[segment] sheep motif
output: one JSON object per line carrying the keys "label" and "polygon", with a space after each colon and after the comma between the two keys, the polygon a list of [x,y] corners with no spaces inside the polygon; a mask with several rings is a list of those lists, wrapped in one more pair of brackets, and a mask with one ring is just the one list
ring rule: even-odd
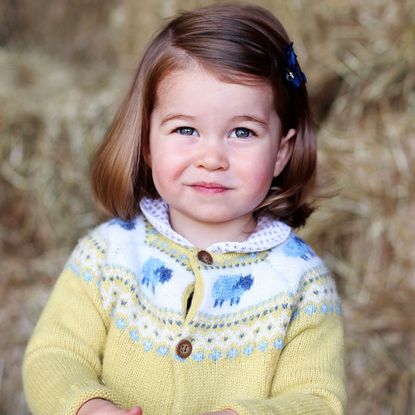
{"label": "sheep motif", "polygon": [[253,278],[250,274],[245,276],[239,275],[223,276],[218,279],[214,284],[212,290],[212,296],[214,299],[214,307],[218,306],[221,307],[225,301],[229,301],[231,306],[235,304],[239,304],[240,298],[244,292],[249,290],[253,283]]}
{"label": "sheep motif", "polygon": [[156,285],[160,283],[163,284],[171,279],[173,271],[165,266],[163,262],[156,258],[150,257],[144,264],[142,268],[142,273],[143,277],[141,281],[142,284],[148,287],[151,285],[152,292],[154,295],[155,291]]}
{"label": "sheep motif", "polygon": [[284,252],[287,256],[292,257],[299,257],[306,261],[316,256],[315,252],[306,244],[303,240],[296,236],[292,236],[289,240],[284,247]]}

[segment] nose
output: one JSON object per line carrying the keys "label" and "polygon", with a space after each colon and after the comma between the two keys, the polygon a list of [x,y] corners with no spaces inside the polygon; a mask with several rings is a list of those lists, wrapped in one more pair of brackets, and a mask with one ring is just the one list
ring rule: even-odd
{"label": "nose", "polygon": [[220,170],[226,170],[229,166],[229,162],[225,144],[218,139],[208,139],[206,140],[202,140],[200,141],[197,153],[195,160],[195,165],[200,168],[204,168],[211,171]]}

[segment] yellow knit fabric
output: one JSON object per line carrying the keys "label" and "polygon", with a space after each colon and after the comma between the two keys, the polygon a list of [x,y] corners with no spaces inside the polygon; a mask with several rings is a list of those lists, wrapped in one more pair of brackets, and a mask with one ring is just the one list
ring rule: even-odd
{"label": "yellow knit fabric", "polygon": [[[210,280],[216,273],[266,264],[268,251],[255,255],[231,253],[213,253],[213,266],[200,265],[196,250],[184,248],[162,236],[147,223],[143,240],[143,249],[154,249],[177,265],[172,274],[164,274],[165,280],[194,275],[194,280],[177,293],[171,292],[171,298],[178,296],[183,309],[183,320],[169,308],[155,307],[151,299],[163,284],[153,285],[140,276],[137,270],[111,262],[111,255],[120,255],[120,248],[111,246],[111,235],[99,229],[80,241],[59,278],[37,325],[26,351],[23,371],[25,392],[29,406],[34,415],[75,415],[84,402],[95,397],[107,399],[124,408],[140,405],[145,415],[195,415],[210,411],[231,408],[241,415],[296,414],[343,414],[345,405],[343,362],[343,329],[338,300],[333,295],[333,280],[323,265],[314,266],[302,273],[295,291],[288,290],[233,313],[227,312],[214,318],[200,311],[205,303]],[[193,344],[192,354],[184,359],[177,355],[175,344],[184,337]],[[247,290],[241,298],[212,306],[215,311],[238,306],[248,297]],[[187,313],[185,299],[194,291],[191,307]],[[133,255],[130,250],[127,243],[124,255]]]}

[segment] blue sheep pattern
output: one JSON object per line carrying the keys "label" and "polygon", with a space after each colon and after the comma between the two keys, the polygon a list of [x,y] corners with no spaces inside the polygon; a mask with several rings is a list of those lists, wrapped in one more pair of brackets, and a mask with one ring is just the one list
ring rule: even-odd
{"label": "blue sheep pattern", "polygon": [[301,239],[297,236],[293,235],[289,240],[284,247],[284,252],[287,256],[292,257],[299,257],[306,261],[316,256],[315,252]]}
{"label": "blue sheep pattern", "polygon": [[253,278],[250,274],[245,276],[239,275],[223,276],[218,279],[214,284],[212,290],[212,296],[214,300],[214,307],[218,306],[221,307],[225,301],[229,301],[231,306],[235,304],[239,304],[241,296],[252,287],[253,282]]}
{"label": "blue sheep pattern", "polygon": [[163,284],[171,279],[173,272],[172,270],[166,267],[162,261],[156,258],[150,257],[144,264],[142,268],[142,273],[143,277],[141,283],[148,287],[151,285],[153,295],[155,292],[156,285],[160,283]]}

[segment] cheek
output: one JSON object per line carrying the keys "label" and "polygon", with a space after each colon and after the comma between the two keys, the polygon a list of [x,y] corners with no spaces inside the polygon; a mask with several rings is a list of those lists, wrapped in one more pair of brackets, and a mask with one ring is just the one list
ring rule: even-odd
{"label": "cheek", "polygon": [[179,176],[181,171],[180,166],[179,160],[169,153],[168,151],[164,152],[157,152],[157,151],[153,153],[152,152],[151,157],[152,173],[154,182],[156,187],[161,186],[167,186],[175,180]]}
{"label": "cheek", "polygon": [[152,171],[153,180],[156,186],[157,187],[164,182],[165,182],[169,175],[168,174],[168,166],[167,164],[163,162],[163,158],[155,156],[152,155],[151,159]]}
{"label": "cheek", "polygon": [[258,174],[254,177],[252,178],[255,179],[251,182],[252,184],[252,188],[255,189],[255,193],[257,197],[260,200],[257,200],[258,204],[263,200],[268,193],[269,190],[272,182],[273,177],[272,172],[263,170],[262,172],[258,172]]}
{"label": "cheek", "polygon": [[261,159],[254,159],[253,161],[247,162],[240,166],[240,176],[243,182],[252,189],[253,188],[257,188],[259,192],[265,192],[264,187],[267,192],[271,184],[273,178],[274,168],[274,163],[273,163],[265,158]]}

